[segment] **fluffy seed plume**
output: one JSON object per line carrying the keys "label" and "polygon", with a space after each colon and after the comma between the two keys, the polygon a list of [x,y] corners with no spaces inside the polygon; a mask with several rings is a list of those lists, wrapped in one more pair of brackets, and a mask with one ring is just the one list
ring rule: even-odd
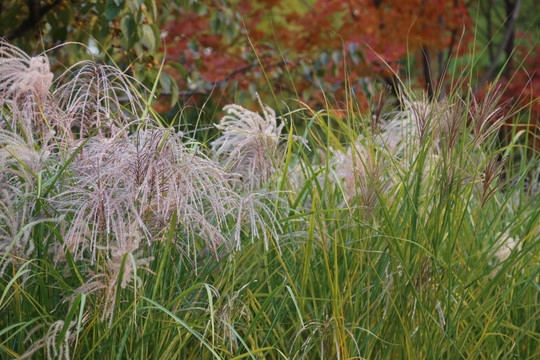
{"label": "fluffy seed plume", "polygon": [[334,160],[336,177],[343,183],[346,197],[348,201],[356,198],[361,206],[368,210],[372,209],[378,204],[378,195],[387,188],[388,182],[384,180],[384,170],[381,160],[377,160],[372,152],[359,142],[358,142],[348,149],[346,153],[339,153],[335,155]]}
{"label": "fluffy seed plume", "polygon": [[276,164],[279,160],[279,151],[278,147],[284,123],[277,125],[276,113],[270,108],[263,105],[259,97],[257,96],[263,115],[248,110],[238,105],[228,105],[223,108],[229,114],[222,118],[217,128],[223,131],[223,135],[212,143],[212,147],[216,154],[224,158],[227,165],[231,171],[241,174],[248,188],[260,187],[267,182],[276,170]]}
{"label": "fluffy seed plume", "polygon": [[72,66],[56,79],[57,88],[53,94],[61,111],[61,115],[56,117],[55,125],[63,130],[66,135],[76,139],[93,135],[99,137],[113,137],[123,133],[127,134],[127,127],[132,124],[141,121],[138,116],[144,112],[144,107],[139,97],[135,96],[135,86],[141,86],[141,84],[115,67],[97,64],[91,61],[83,61]]}
{"label": "fluffy seed plume", "polygon": [[491,135],[497,132],[507,119],[507,115],[504,110],[503,106],[500,104],[501,94],[500,87],[493,86],[487,90],[483,98],[479,99],[475,96],[471,94],[471,101],[469,105],[469,120],[471,124],[474,137],[474,145],[477,147],[487,139]]}
{"label": "fluffy seed plume", "polygon": [[53,74],[50,72],[49,59],[44,55],[39,55],[34,57],[30,57],[18,48],[10,44],[4,40],[0,40],[0,94],[3,101],[7,100],[18,106],[29,97],[34,97],[39,103],[43,103],[49,94],[53,78]]}
{"label": "fluffy seed plume", "polygon": [[0,190],[0,256],[9,254],[0,265],[0,277],[2,277],[8,265],[19,265],[27,259],[30,259],[31,255],[34,250],[34,245],[30,237],[31,229],[23,227],[30,222],[31,205],[26,199],[20,200],[24,195],[19,193],[14,187],[7,187]]}
{"label": "fluffy seed plume", "polygon": [[[376,137],[379,144],[387,147],[392,154],[405,157],[414,156],[422,146],[427,146],[431,147],[434,153],[440,153],[441,140],[449,137],[449,135],[455,136],[463,123],[463,119],[457,111],[458,107],[452,106],[445,101],[438,103],[431,103],[425,100],[421,101],[407,101],[404,102],[405,110],[394,113],[388,122],[383,125],[383,131]],[[426,143],[430,138],[433,141]],[[446,143],[451,140],[445,140]]]}
{"label": "fluffy seed plume", "polygon": [[[45,335],[40,339],[32,344],[24,354],[18,359],[31,359],[35,352],[43,348],[46,348],[47,360],[58,359],[69,360],[71,359],[70,352],[70,343],[72,343],[77,335],[75,331],[77,321],[70,322],[62,340],[60,342],[60,334],[65,325],[64,320],[58,320],[50,325]],[[32,330],[25,340],[25,343],[29,341],[30,336],[42,326],[39,326]]]}

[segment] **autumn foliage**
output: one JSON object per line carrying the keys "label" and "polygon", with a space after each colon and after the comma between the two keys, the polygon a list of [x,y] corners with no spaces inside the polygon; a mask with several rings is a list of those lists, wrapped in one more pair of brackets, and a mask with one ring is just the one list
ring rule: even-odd
{"label": "autumn foliage", "polygon": [[234,102],[257,108],[253,93],[258,92],[265,103],[294,105],[299,100],[313,108],[331,107],[342,113],[349,111],[352,99],[362,112],[368,109],[383,91],[390,91],[393,106],[399,105],[401,81],[414,91],[425,90],[430,99],[442,99],[461,85],[460,96],[467,96],[471,89],[477,94],[495,81],[500,82],[505,90],[502,99],[518,106],[532,105],[532,120],[537,123],[540,115],[538,76],[539,62],[537,14],[540,10],[540,2],[518,0],[240,0],[175,0],[158,2],[154,0],[23,0],[2,3],[0,7],[0,35],[31,54],[69,41],[70,45],[55,48],[54,55],[59,61],[50,65],[58,73],[57,64],[95,57],[104,59],[111,65],[115,64],[162,96],[152,104],[161,112],[170,111],[171,118],[185,105],[205,106],[209,114],[215,114],[226,104]]}
{"label": "autumn foliage", "polygon": [[[272,80],[272,85],[286,96],[291,96],[297,91],[305,102],[322,101],[320,89],[333,93],[338,101],[343,101],[347,82],[355,88],[366,87],[373,78],[380,77],[391,83],[392,76],[406,67],[406,58],[412,55],[412,61],[438,56],[442,60],[438,65],[441,74],[451,55],[457,54],[464,30],[472,22],[464,2],[455,0],[442,0],[424,1],[418,0],[396,1],[350,0],[346,1],[318,0],[308,7],[296,1],[266,0],[257,2],[238,0],[232,8],[208,7],[213,15],[190,9],[182,9],[177,20],[170,21],[166,26],[169,60],[182,64],[191,84],[195,81],[208,82],[190,94],[202,94],[229,85],[243,89],[264,83],[263,70]],[[236,27],[227,25],[228,32],[219,30],[222,24],[236,22]],[[186,89],[190,87],[185,77],[178,76]],[[433,73],[425,83],[432,82]]]}

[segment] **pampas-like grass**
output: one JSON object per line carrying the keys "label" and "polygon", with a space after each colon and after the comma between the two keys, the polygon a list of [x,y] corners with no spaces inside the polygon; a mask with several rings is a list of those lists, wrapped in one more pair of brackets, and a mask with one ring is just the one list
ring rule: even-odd
{"label": "pampas-like grass", "polygon": [[412,101],[406,100],[404,103],[404,110],[398,111],[392,114],[387,121],[382,123],[382,131],[376,134],[376,140],[381,148],[387,148],[392,155],[401,158],[410,159],[417,155],[422,146],[427,146],[433,153],[438,154],[442,151],[443,142],[446,146],[455,145],[455,141],[449,144],[447,139],[453,139],[461,131],[461,127],[464,126],[464,114],[458,110],[462,109],[461,103],[451,104],[447,101],[442,101],[439,103],[431,103],[426,100]]}
{"label": "pampas-like grass", "polygon": [[383,162],[384,158],[381,157],[377,158],[373,150],[365,146],[360,142],[349,147],[346,153],[339,152],[334,155],[333,162],[335,169],[335,176],[332,178],[342,184],[344,193],[345,201],[350,202],[355,199],[362,208],[365,215],[369,215],[379,202],[379,197],[383,195],[389,184],[387,170]]}
{"label": "pampas-like grass", "polygon": [[[251,236],[252,243],[256,239],[263,239],[266,248],[268,251],[270,239],[273,238],[276,242],[278,238],[278,233],[282,230],[277,218],[270,206],[271,203],[282,203],[285,201],[275,192],[271,193],[262,191],[260,192],[252,192],[245,195],[240,199],[237,209],[237,228],[235,232],[236,248],[238,251],[241,247],[241,232],[243,228],[243,224],[247,223],[246,229]],[[279,242],[276,243],[279,249]]]}
{"label": "pampas-like grass", "polygon": [[45,169],[51,155],[51,149],[48,139],[40,144],[34,139],[34,135],[28,131],[24,136],[11,131],[0,129],[0,163],[3,167],[3,171],[9,174],[10,178],[23,186],[23,183],[27,185],[35,184],[37,175]]}
{"label": "pampas-like grass", "polygon": [[7,256],[0,265],[0,277],[3,276],[9,264],[16,265],[31,259],[35,247],[30,236],[31,230],[30,226],[25,228],[25,225],[31,222],[32,203],[26,198],[28,194],[21,194],[17,188],[5,185],[0,187],[0,257]]}
{"label": "pampas-like grass", "polygon": [[[320,111],[291,111],[294,120],[305,120],[306,136],[315,149],[282,144],[280,120],[266,107],[259,115],[232,104],[222,127],[223,136],[212,145],[219,156],[208,151],[205,145],[144,118],[147,109],[129,101],[131,96],[142,99],[124,74],[85,63],[83,75],[75,67],[52,84],[52,92],[38,102],[32,91],[14,100],[4,100],[0,113],[0,319],[3,355],[26,358],[225,358],[250,356],[293,358],[433,357],[443,358],[458,351],[462,357],[534,357],[537,342],[534,327],[537,288],[534,283],[539,226],[537,159],[519,158],[518,143],[493,152],[493,128],[484,117],[499,121],[491,106],[482,107],[481,100],[455,98],[437,103],[417,103],[402,111],[379,116],[376,124],[349,110],[339,119]],[[499,158],[509,158],[503,166]],[[518,201],[508,199],[517,193]]]}
{"label": "pampas-like grass", "polygon": [[224,235],[230,232],[228,219],[235,218],[236,226],[234,240],[236,249],[241,248],[241,234],[245,228],[252,238],[263,239],[267,248],[269,243],[269,235],[276,239],[280,225],[269,207],[270,203],[281,200],[277,194],[263,191],[241,194],[234,191],[237,180],[236,175],[228,173],[221,165],[206,157],[195,149],[190,149],[183,145],[181,134],[175,134],[169,129],[149,129],[123,139],[93,139],[85,145],[70,166],[72,175],[64,191],[54,199],[60,212],[74,216],[66,237],[66,245],[80,255],[86,248],[94,261],[98,247],[109,249],[109,242],[113,237],[121,248],[125,243],[127,224],[137,223],[147,238],[149,243],[162,234],[175,212],[186,236],[185,240],[192,244],[188,249],[194,251],[194,239],[203,237],[214,254],[220,245],[225,244],[229,249],[233,246]]}
{"label": "pampas-like grass", "polygon": [[[278,126],[275,114],[269,107],[262,107],[264,117],[235,105],[225,107],[229,114],[220,123],[225,135],[213,143],[219,155],[226,156],[227,169],[201,152],[194,141],[187,147],[182,136],[169,129],[153,128],[149,119],[142,119],[145,107],[136,89],[142,87],[136,81],[116,68],[85,61],[70,67],[53,82],[45,54],[32,58],[3,40],[0,45],[3,66],[10,69],[0,79],[0,93],[11,111],[4,115],[12,126],[2,131],[0,141],[5,144],[1,154],[4,163],[9,160],[13,165],[13,177],[24,175],[29,181],[44,169],[44,162],[52,152],[65,171],[48,201],[58,212],[71,220],[71,225],[65,227],[65,248],[73,252],[76,259],[96,260],[99,249],[110,255],[112,241],[119,248],[127,247],[128,225],[136,223],[149,244],[163,233],[175,212],[190,249],[195,250],[195,239],[203,238],[209,248],[215,252],[221,244],[240,246],[242,229],[255,238],[263,238],[268,247],[268,234],[276,238],[279,225],[265,225],[267,216],[272,214],[265,202],[265,198],[278,202],[276,194],[253,191],[246,195],[237,192],[238,174],[244,175],[243,181],[251,191],[264,184],[275,171],[275,162],[279,161],[278,144],[283,124]],[[42,123],[26,122],[21,135],[14,132],[23,120],[14,114],[24,114],[22,100],[29,101],[31,93],[39,107]],[[141,130],[130,135],[131,125],[143,126]],[[234,240],[229,240],[226,234],[233,233],[230,224],[235,224]],[[33,81],[25,80],[24,74],[33,73]]]}
{"label": "pampas-like grass", "polygon": [[276,169],[276,164],[280,162],[279,144],[284,123],[277,125],[276,114],[270,107],[264,106],[258,97],[259,104],[262,108],[263,116],[237,105],[228,105],[223,108],[229,114],[222,118],[217,128],[223,131],[221,136],[212,143],[212,148],[218,156],[223,157],[229,169],[242,175],[244,183],[250,188],[260,187],[268,181]]}
{"label": "pampas-like grass", "polygon": [[55,119],[54,125],[60,128],[66,136],[72,139],[78,139],[90,136],[105,137],[112,137],[122,135],[128,136],[128,127],[142,121],[139,117],[143,112],[145,108],[139,96],[134,95],[136,87],[143,87],[140,83],[115,67],[106,65],[97,64],[92,61],[82,61],[70,67],[55,80],[56,89],[53,94],[60,113]]}
{"label": "pampas-like grass", "polygon": [[155,258],[144,256],[144,252],[142,247],[143,237],[138,228],[138,224],[134,223],[129,225],[127,230],[128,235],[126,243],[121,246],[116,242],[110,247],[110,258],[105,262],[99,272],[92,271],[92,275],[88,279],[86,283],[75,290],[74,297],[80,294],[84,294],[89,295],[98,292],[102,292],[104,296],[100,305],[101,311],[101,321],[107,321],[109,328],[112,324],[117,296],[118,288],[124,289],[131,285],[137,288],[142,285],[142,281],[139,275],[142,270],[148,271],[147,265]]}
{"label": "pampas-like grass", "polygon": [[[60,359],[71,360],[70,351],[70,346],[75,337],[74,328],[76,327],[77,321],[70,322],[64,335],[63,341],[59,342],[58,338],[65,325],[64,320],[58,320],[50,325],[45,335],[37,341],[31,344],[26,352],[19,357],[19,359],[32,359],[34,354],[42,348],[46,348],[47,360]],[[32,330],[25,340],[28,343],[30,335],[31,335],[42,327],[38,325],[39,326]]]}
{"label": "pampas-like grass", "polygon": [[72,175],[69,179],[63,191],[54,200],[54,204],[61,213],[72,214],[72,222],[65,237],[66,246],[74,250],[76,258],[82,255],[84,250],[89,249],[92,261],[96,258],[98,247],[103,247],[108,250],[111,239],[117,239],[120,245],[125,243],[127,225],[133,221],[136,213],[125,185],[116,174],[118,164],[116,164],[114,143],[107,139],[97,139],[89,143],[71,165]]}
{"label": "pampas-like grass", "polygon": [[53,78],[48,59],[45,55],[38,55],[34,57],[30,57],[18,48],[5,41],[0,39],[0,104],[7,102],[14,104],[16,108],[26,101],[36,101],[40,103],[44,103],[49,94]]}
{"label": "pampas-like grass", "polygon": [[[14,259],[31,259],[35,251],[29,226],[13,245],[14,238],[34,214],[34,202],[27,197],[38,187],[47,186],[41,202],[47,207],[46,211],[57,215],[60,222],[57,229],[64,242],[50,244],[48,249],[58,266],[65,265],[69,258],[88,264],[83,273],[88,280],[74,293],[103,293],[102,320],[111,324],[119,281],[122,289],[133,283],[140,285],[142,281],[134,272],[134,266],[147,266],[152,258],[148,254],[148,248],[159,241],[170,227],[172,219],[178,219],[173,225],[180,235],[174,237],[177,247],[194,262],[202,245],[216,255],[219,247],[240,249],[243,239],[262,239],[268,249],[271,236],[277,243],[279,224],[270,204],[282,201],[277,193],[258,191],[254,185],[262,185],[275,171],[271,156],[275,157],[282,125],[278,126],[272,109],[263,108],[264,118],[234,105],[227,107],[234,114],[224,123],[227,141],[222,142],[221,151],[229,153],[231,144],[242,151],[227,154],[235,158],[228,169],[205,154],[199,144],[170,129],[155,127],[152,120],[143,118],[146,108],[137,89],[145,90],[139,83],[116,68],[86,60],[70,67],[54,81],[45,54],[33,58],[4,41],[0,41],[0,91],[2,111],[2,125],[0,129],[0,192],[0,246],[3,252],[10,248],[12,257],[2,262],[1,274]],[[239,192],[239,173],[257,175],[245,177],[251,191],[247,195]],[[233,117],[244,130],[255,132],[242,137],[232,129]],[[127,261],[120,281],[121,264],[126,254],[134,255],[135,263]],[[48,353],[57,356],[53,348],[48,348]]]}
{"label": "pampas-like grass", "polygon": [[0,106],[5,112],[4,119],[0,119],[0,129],[9,128],[13,131],[26,136],[33,131],[41,137],[47,137],[46,125],[43,120],[43,113],[51,113],[51,88],[53,77],[47,56],[43,54],[31,57],[19,49],[0,38]]}

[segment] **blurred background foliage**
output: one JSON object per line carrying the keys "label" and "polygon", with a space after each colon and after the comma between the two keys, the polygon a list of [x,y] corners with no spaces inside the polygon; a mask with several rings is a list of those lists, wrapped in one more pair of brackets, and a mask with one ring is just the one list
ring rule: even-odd
{"label": "blurred background foliage", "polygon": [[[151,88],[156,84],[159,97],[153,106],[171,119],[181,111],[189,119],[210,122],[225,104],[232,102],[255,107],[254,92],[260,93],[264,101],[275,107],[294,106],[299,100],[313,107],[332,107],[337,114],[348,111],[369,111],[384,92],[395,106],[400,93],[398,77],[409,87],[425,90],[430,97],[442,98],[451,86],[459,86],[464,95],[469,91],[480,92],[490,82],[499,82],[505,91],[504,100],[519,106],[532,105],[528,120],[540,124],[540,50],[538,46],[540,2],[533,0],[300,0],[176,0],[168,1],[146,0],[0,0],[0,35],[33,54],[67,42],[82,43],[60,46],[48,53],[54,68],[93,56],[115,64]],[[355,109],[351,109],[349,99],[354,99]],[[472,78],[461,74],[475,74]]]}

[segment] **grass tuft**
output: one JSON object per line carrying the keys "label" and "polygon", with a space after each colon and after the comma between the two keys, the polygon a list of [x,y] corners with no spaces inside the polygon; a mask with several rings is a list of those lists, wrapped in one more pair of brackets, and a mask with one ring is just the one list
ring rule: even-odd
{"label": "grass tuft", "polygon": [[[540,265],[540,154],[531,155],[519,132],[504,146],[496,136],[508,117],[500,103],[500,90],[495,86],[482,96],[451,94],[439,102],[407,94],[397,109],[374,105],[375,113],[339,112],[332,108],[315,110],[302,106],[280,116],[259,101],[262,114],[229,104],[217,127],[222,134],[211,142],[193,139],[173,128],[165,128],[146,106],[147,89],[115,68],[84,61],[53,80],[45,54],[31,58],[12,45],[0,41],[0,358],[125,359],[270,359],[507,358],[536,359],[540,353]],[[305,130],[298,135],[293,124]]]}

